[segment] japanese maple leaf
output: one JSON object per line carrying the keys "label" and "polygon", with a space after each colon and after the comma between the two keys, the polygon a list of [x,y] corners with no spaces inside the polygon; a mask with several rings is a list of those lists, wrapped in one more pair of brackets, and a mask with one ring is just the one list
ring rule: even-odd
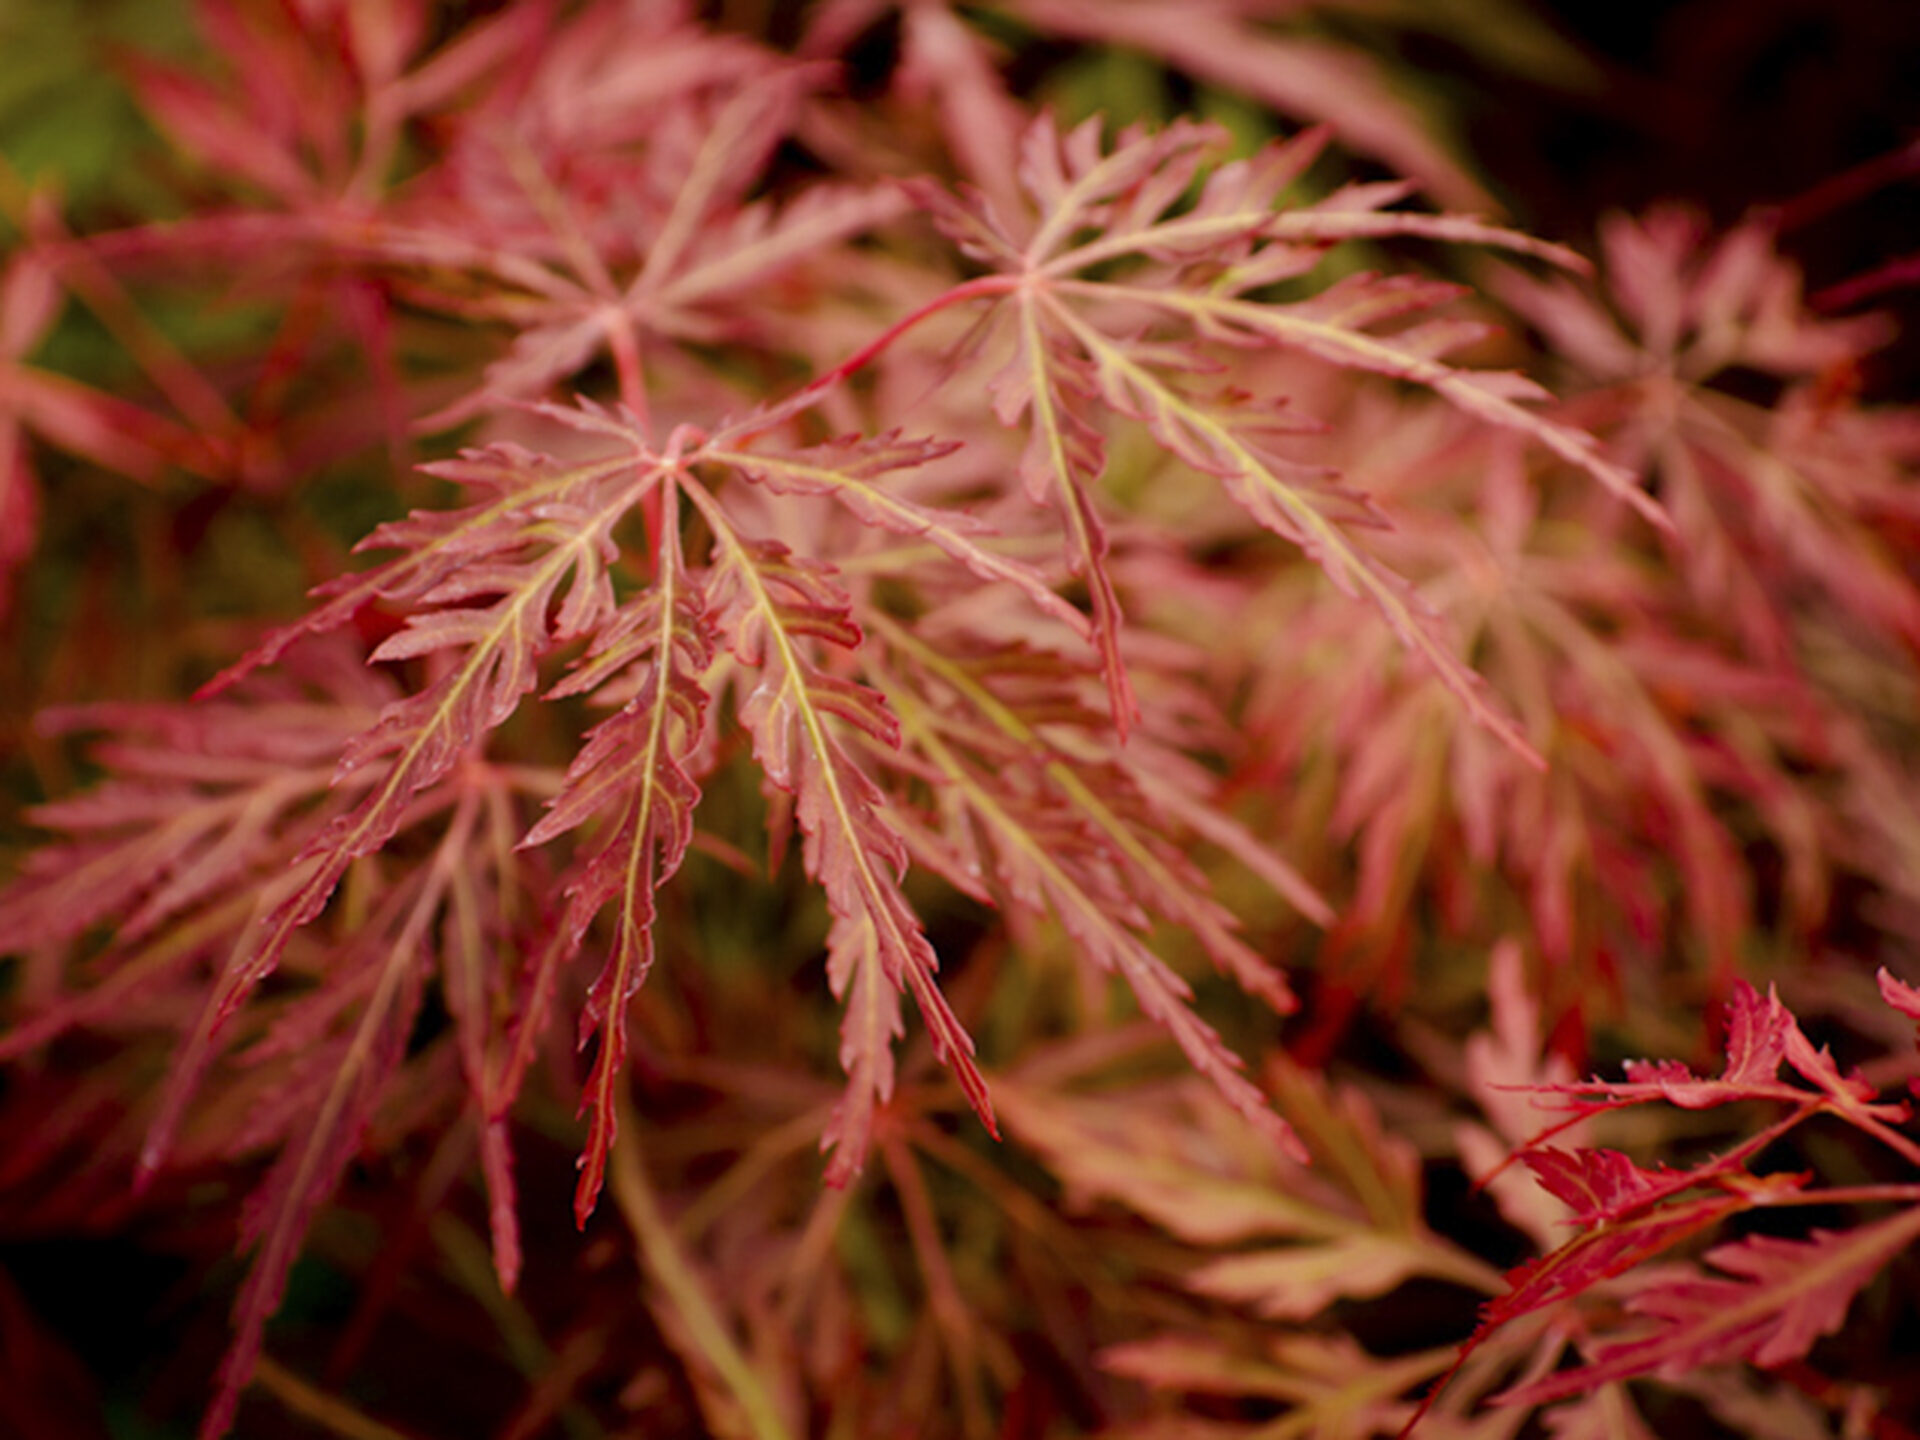
{"label": "japanese maple leaf", "polygon": [[1759,1235],[1709,1251],[1705,1259],[1719,1274],[1704,1272],[1662,1277],[1634,1294],[1627,1308],[1651,1322],[1649,1333],[1595,1345],[1590,1362],[1505,1391],[1498,1399],[1507,1404],[1538,1404],[1584,1392],[1599,1384],[1641,1375],[1677,1374],[1736,1359],[1773,1367],[1803,1357],[1816,1340],[1839,1329],[1855,1294],[1896,1255],[1920,1238],[1920,1206],[1879,1221],[1840,1232],[1815,1231],[1807,1241]]}
{"label": "japanese maple leaf", "polygon": [[894,1091],[893,1042],[902,1031],[897,999],[909,991],[920,1008],[939,1058],[952,1068],[989,1131],[996,1127],[984,1080],[972,1061],[973,1044],[934,983],[939,961],[900,889],[909,853],[886,812],[884,795],[838,736],[842,725],[892,748],[898,745],[897,723],[876,691],[831,673],[811,657],[809,640],[851,647],[861,638],[828,566],[800,561],[779,544],[739,536],[715,503],[701,499],[702,512],[715,529],[721,627],[741,663],[760,673],[740,713],[770,788],[793,797],[807,871],[825,890],[832,919],[828,943],[828,982],[846,1006],[841,1053],[851,1084],[822,1141],[836,1151],[826,1178],[842,1186],[860,1171],[878,1112]]}
{"label": "japanese maple leaf", "polygon": [[[1541,1094],[1556,1097],[1553,1104],[1582,1116],[1660,1099],[1687,1109],[1706,1109],[1743,1100],[1781,1100],[1801,1107],[1804,1114],[1830,1111],[1907,1151],[1911,1145],[1887,1127],[1904,1122],[1910,1112],[1905,1103],[1877,1101],[1878,1090],[1856,1074],[1843,1074],[1825,1048],[1815,1049],[1772,987],[1764,998],[1744,981],[1738,981],[1726,1007],[1725,1067],[1717,1078],[1698,1077],[1682,1061],[1627,1061],[1625,1081],[1609,1082],[1596,1079],[1546,1087]],[[1806,1084],[1790,1084],[1778,1077],[1783,1064],[1791,1068]]]}
{"label": "japanese maple leaf", "polygon": [[[1563,278],[1501,277],[1495,291],[1549,337],[1558,353],[1599,391],[1572,404],[1596,416],[1615,458],[1658,474],[1680,558],[1675,576],[1762,653],[1786,654],[1795,623],[1784,598],[1811,584],[1860,621],[1911,646],[1920,635],[1920,591],[1876,523],[1876,498],[1905,488],[1901,467],[1888,445],[1867,440],[1850,404],[1810,403],[1832,373],[1851,369],[1889,337],[1880,317],[1824,318],[1805,305],[1799,269],[1778,253],[1771,222],[1757,216],[1715,237],[1699,212],[1672,204],[1640,216],[1612,215],[1601,226],[1601,282],[1597,293]],[[1730,393],[1725,379],[1738,371],[1759,371],[1786,384],[1790,399],[1764,410]]]}
{"label": "japanese maple leaf", "polygon": [[[796,318],[769,283],[814,270],[817,286],[829,283],[823,260],[840,255],[839,243],[902,213],[905,199],[894,187],[823,181],[786,195],[757,198],[777,147],[791,139],[803,103],[830,73],[820,65],[796,65],[699,27],[647,25],[636,18],[630,31],[613,26],[600,46],[549,54],[512,113],[463,133],[463,144],[397,226],[370,239],[373,252],[390,256],[425,303],[477,320],[508,322],[518,333],[486,370],[484,384],[421,422],[431,429],[452,426],[507,398],[534,398],[608,353],[626,378],[621,399],[640,412],[647,399],[637,380],[643,354],[662,343],[775,345]],[[496,282],[476,295],[446,282],[448,270]],[[605,30],[615,13],[609,6],[593,26]]]}
{"label": "japanese maple leaf", "polygon": [[[1602,1148],[1556,1149],[1535,1139],[1520,1154],[1543,1185],[1569,1208],[1582,1230],[1562,1245],[1510,1273],[1508,1291],[1489,1304],[1449,1376],[1497,1330],[1531,1312],[1577,1297],[1745,1211],[1825,1196],[1808,1188],[1808,1174],[1751,1172],[1750,1165],[1767,1147],[1814,1114],[1829,1113],[1875,1137],[1911,1161],[1920,1161],[1920,1149],[1890,1126],[1907,1118],[1907,1106],[1876,1103],[1871,1085],[1840,1073],[1826,1051],[1812,1048],[1794,1017],[1771,991],[1765,999],[1743,982],[1728,1005],[1723,1074],[1705,1080],[1677,1062],[1630,1062],[1625,1083],[1589,1082],[1537,1087],[1581,1118],[1621,1106],[1658,1101],[1700,1110],[1744,1099],[1790,1100],[1793,1109],[1728,1151],[1682,1169],[1643,1168],[1625,1154]],[[1901,1202],[1906,1208],[1888,1219],[1797,1241],[1759,1235],[1710,1251],[1706,1257],[1722,1277],[1655,1272],[1629,1302],[1629,1310],[1656,1320],[1651,1331],[1595,1342],[1588,1365],[1518,1385],[1498,1398],[1507,1403],[1539,1404],[1585,1392],[1597,1385],[1644,1374],[1674,1374],[1733,1359],[1771,1366],[1803,1356],[1815,1339],[1840,1327],[1853,1294],[1920,1234],[1920,1215],[1910,1185],[1824,1192],[1836,1199]],[[1909,988],[1882,972],[1881,992],[1894,1009],[1920,1011]],[[1778,1077],[1788,1065],[1807,1085],[1785,1084]]]}
{"label": "japanese maple leaf", "polygon": [[1343,592],[1369,600],[1400,639],[1427,660],[1475,716],[1529,756],[1526,739],[1482,697],[1473,674],[1436,635],[1431,612],[1357,536],[1382,517],[1336,478],[1287,456],[1285,440],[1299,428],[1281,396],[1210,383],[1230,352],[1269,349],[1305,356],[1333,369],[1387,376],[1425,387],[1478,422],[1526,435],[1588,472],[1660,525],[1660,510],[1582,434],[1528,408],[1545,393],[1520,375],[1457,369],[1442,358],[1483,333],[1479,325],[1431,315],[1456,289],[1412,276],[1351,276],[1291,304],[1257,298],[1268,286],[1309,278],[1329,249],[1356,237],[1403,234],[1502,246],[1577,266],[1569,254],[1464,218],[1389,211],[1403,187],[1357,186],[1291,209],[1280,200],[1311,162],[1326,137],[1311,133],[1208,171],[1207,160],[1222,138],[1208,127],[1181,122],[1156,133],[1128,131],[1107,147],[1096,120],[1063,135],[1043,116],[1022,140],[1018,175],[1028,208],[1008,217],[981,200],[918,181],[910,187],[957,246],[993,271],[963,290],[996,300],[1005,313],[1007,355],[988,383],[1000,421],[1027,431],[1020,471],[1028,494],[1061,516],[1069,564],[1086,582],[1116,725],[1129,726],[1136,708],[1120,653],[1121,605],[1107,563],[1108,540],[1094,488],[1105,466],[1105,429],[1114,415],[1138,422],[1175,459],[1216,479],[1255,521],[1301,547]]}
{"label": "japanese maple leaf", "polygon": [[616,1129],[615,1089],[626,1063],[626,1008],[652,968],[656,893],[678,870],[693,835],[693,812],[699,801],[696,752],[706,737],[707,692],[701,686],[714,655],[705,594],[688,572],[681,550],[677,509],[666,509],[653,585],[597,635],[587,661],[550,690],[548,699],[596,688],[615,671],[633,667],[643,671],[635,694],[617,714],[591,731],[545,815],[520,843],[536,847],[595,818],[608,820],[567,886],[566,943],[543,962],[557,966],[578,950],[594,918],[611,906],[615,933],[604,967],[589,992],[578,1026],[581,1045],[596,1031],[601,1035],[598,1055],[580,1105],[593,1114],[576,1197],[576,1219],[583,1227],[597,1200]]}

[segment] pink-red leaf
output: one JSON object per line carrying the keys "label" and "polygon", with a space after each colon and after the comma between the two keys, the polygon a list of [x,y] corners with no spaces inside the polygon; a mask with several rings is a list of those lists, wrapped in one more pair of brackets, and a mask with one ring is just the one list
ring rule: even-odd
{"label": "pink-red leaf", "polygon": [[886,473],[938,459],[958,448],[954,443],[903,439],[896,432],[871,439],[854,435],[805,449],[781,451],[757,444],[752,450],[731,448],[717,442],[704,447],[702,455],[780,493],[831,496],[865,523],[927,541],[984,581],[1014,583],[1041,610],[1084,635],[1088,630],[1084,616],[1057,594],[1035,568],[987,547],[977,538],[991,533],[989,524],[963,511],[935,508],[890,491],[878,478]]}
{"label": "pink-red leaf", "polygon": [[591,989],[578,1026],[581,1046],[599,1032],[599,1051],[581,1106],[593,1114],[575,1203],[576,1219],[583,1226],[596,1201],[616,1130],[615,1088],[626,1056],[626,1008],[653,964],[654,892],[678,870],[692,835],[692,815],[700,795],[689,766],[704,736],[707,695],[699,683],[714,653],[703,597],[686,572],[671,505],[652,588],[636,606],[630,627],[634,644],[622,652],[622,662],[647,665],[637,693],[620,712],[590,733],[547,812],[522,843],[535,846],[598,817],[607,822],[567,887],[567,951],[578,948],[593,917],[613,905],[613,936],[606,964]]}
{"label": "pink-red leaf", "polygon": [[898,745],[897,723],[875,691],[825,672],[809,654],[818,641],[852,648],[861,636],[848,615],[848,602],[824,566],[802,566],[777,545],[747,542],[733,530],[725,513],[698,488],[689,492],[713,528],[721,555],[716,575],[718,622],[739,659],[761,672],[739,713],[770,786],[793,797],[806,870],[824,889],[832,919],[828,940],[828,979],[846,1005],[841,1054],[851,1085],[822,1142],[834,1151],[827,1173],[829,1184],[846,1185],[860,1172],[871,1139],[875,1111],[892,1097],[891,1041],[898,1032],[897,993],[912,992],[938,1057],[952,1069],[971,1105],[991,1132],[997,1133],[986,1085],[972,1059],[973,1044],[934,983],[938,959],[901,890],[908,851],[886,814],[884,794],[843,745],[837,730],[843,724],[884,747]]}
{"label": "pink-red leaf", "polygon": [[[1725,1066],[1720,1077],[1699,1077],[1680,1061],[1627,1061],[1624,1082],[1584,1081],[1542,1088],[1541,1094],[1563,1097],[1552,1102],[1558,1107],[1584,1114],[1661,1100],[1689,1109],[1707,1109],[1742,1100],[1763,1099],[1821,1106],[1870,1127],[1906,1119],[1905,1105],[1875,1103],[1877,1089],[1857,1076],[1842,1074],[1825,1049],[1815,1050],[1773,988],[1763,997],[1744,981],[1737,981],[1726,1009]],[[1788,1065],[1814,1089],[1787,1083],[1778,1078],[1783,1063]]]}
{"label": "pink-red leaf", "polygon": [[1875,1222],[1840,1232],[1817,1231],[1806,1241],[1758,1235],[1711,1250],[1705,1259],[1721,1273],[1661,1278],[1635,1294],[1628,1307],[1651,1322],[1651,1332],[1631,1339],[1599,1343],[1589,1363],[1506,1391],[1499,1398],[1503,1403],[1535,1405],[1581,1393],[1603,1383],[1651,1374],[1678,1374],[1737,1359],[1772,1367],[1803,1357],[1818,1338],[1838,1330],[1856,1293],[1920,1235],[1920,1206]]}

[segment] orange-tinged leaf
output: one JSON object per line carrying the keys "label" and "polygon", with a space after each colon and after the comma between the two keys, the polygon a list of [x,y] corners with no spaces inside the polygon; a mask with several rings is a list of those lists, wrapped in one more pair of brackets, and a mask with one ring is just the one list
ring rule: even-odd
{"label": "orange-tinged leaf", "polygon": [[1100,1200],[1114,1200],[1196,1246],[1218,1246],[1263,1237],[1328,1237],[1345,1229],[1343,1217],[1325,1207],[1319,1194],[1301,1194],[1300,1175],[1280,1165],[1284,1152],[1265,1144],[1242,1116],[1186,1089],[1114,1097],[1055,1095],[1038,1086],[1003,1080],[998,1088],[1008,1127],[1017,1140],[1038,1150],[1065,1185],[1069,1204],[1084,1211]]}
{"label": "orange-tinged leaf", "polygon": [[1097,1358],[1101,1368],[1163,1390],[1283,1402],[1291,1407],[1280,1433],[1362,1437],[1394,1434],[1411,1408],[1403,1393],[1433,1372],[1431,1359],[1424,1354],[1383,1360],[1370,1355],[1348,1336],[1281,1333],[1260,1350],[1248,1353],[1207,1335],[1165,1334],[1105,1347]]}
{"label": "orange-tinged leaf", "polygon": [[1260,1316],[1278,1320],[1304,1320],[1317,1315],[1339,1299],[1368,1299],[1388,1292],[1406,1280],[1429,1270],[1428,1248],[1416,1238],[1383,1232],[1358,1232],[1314,1244],[1267,1248],[1208,1261],[1190,1274],[1186,1283],[1198,1293],[1250,1307]]}

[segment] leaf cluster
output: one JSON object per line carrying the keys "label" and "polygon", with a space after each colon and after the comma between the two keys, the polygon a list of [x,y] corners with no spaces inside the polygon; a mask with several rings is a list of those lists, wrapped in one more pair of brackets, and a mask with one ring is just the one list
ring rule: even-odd
{"label": "leaf cluster", "polygon": [[[198,1266],[243,1254],[220,1370],[184,1380],[203,1436],[261,1425],[271,1403],[338,1434],[369,1434],[408,1329],[487,1361],[485,1409],[390,1416],[421,1433],[498,1433],[1341,1435],[1643,1433],[1672,1402],[1806,1436],[1896,1399],[1815,1348],[1916,1239],[1920,1150],[1885,1086],[1909,1075],[1920,848],[1914,730],[1920,615],[1913,411],[1863,401],[1856,380],[1885,325],[1812,310],[1764,217],[1717,236],[1681,206],[1609,221],[1596,260],[1471,213],[1481,190],[1365,57],[1277,4],[819,3],[771,25],[717,25],[685,3],[200,2],[198,50],[118,56],[178,213],[74,224],[50,181],[0,168],[0,597],[34,718],[19,747],[39,799],[0,908],[11,979],[0,1043],[0,1235],[12,1241],[146,1222]],[[1153,51],[1188,80],[1282,112],[1288,135],[1055,114],[994,41],[1023,35]],[[1681,1051],[1715,1001],[1727,1016],[1719,1077],[1672,1060],[1581,1083],[1592,1054]],[[325,1344],[300,1327],[312,1268],[345,1277],[353,1309]],[[1881,1057],[1869,1082],[1807,1039],[1823,987],[1826,1025]],[[63,543],[103,493],[123,512],[85,564]],[[1826,1183],[1772,1160],[1829,1130],[1842,1136]],[[1750,1229],[1819,1206],[1817,1226]]]}

